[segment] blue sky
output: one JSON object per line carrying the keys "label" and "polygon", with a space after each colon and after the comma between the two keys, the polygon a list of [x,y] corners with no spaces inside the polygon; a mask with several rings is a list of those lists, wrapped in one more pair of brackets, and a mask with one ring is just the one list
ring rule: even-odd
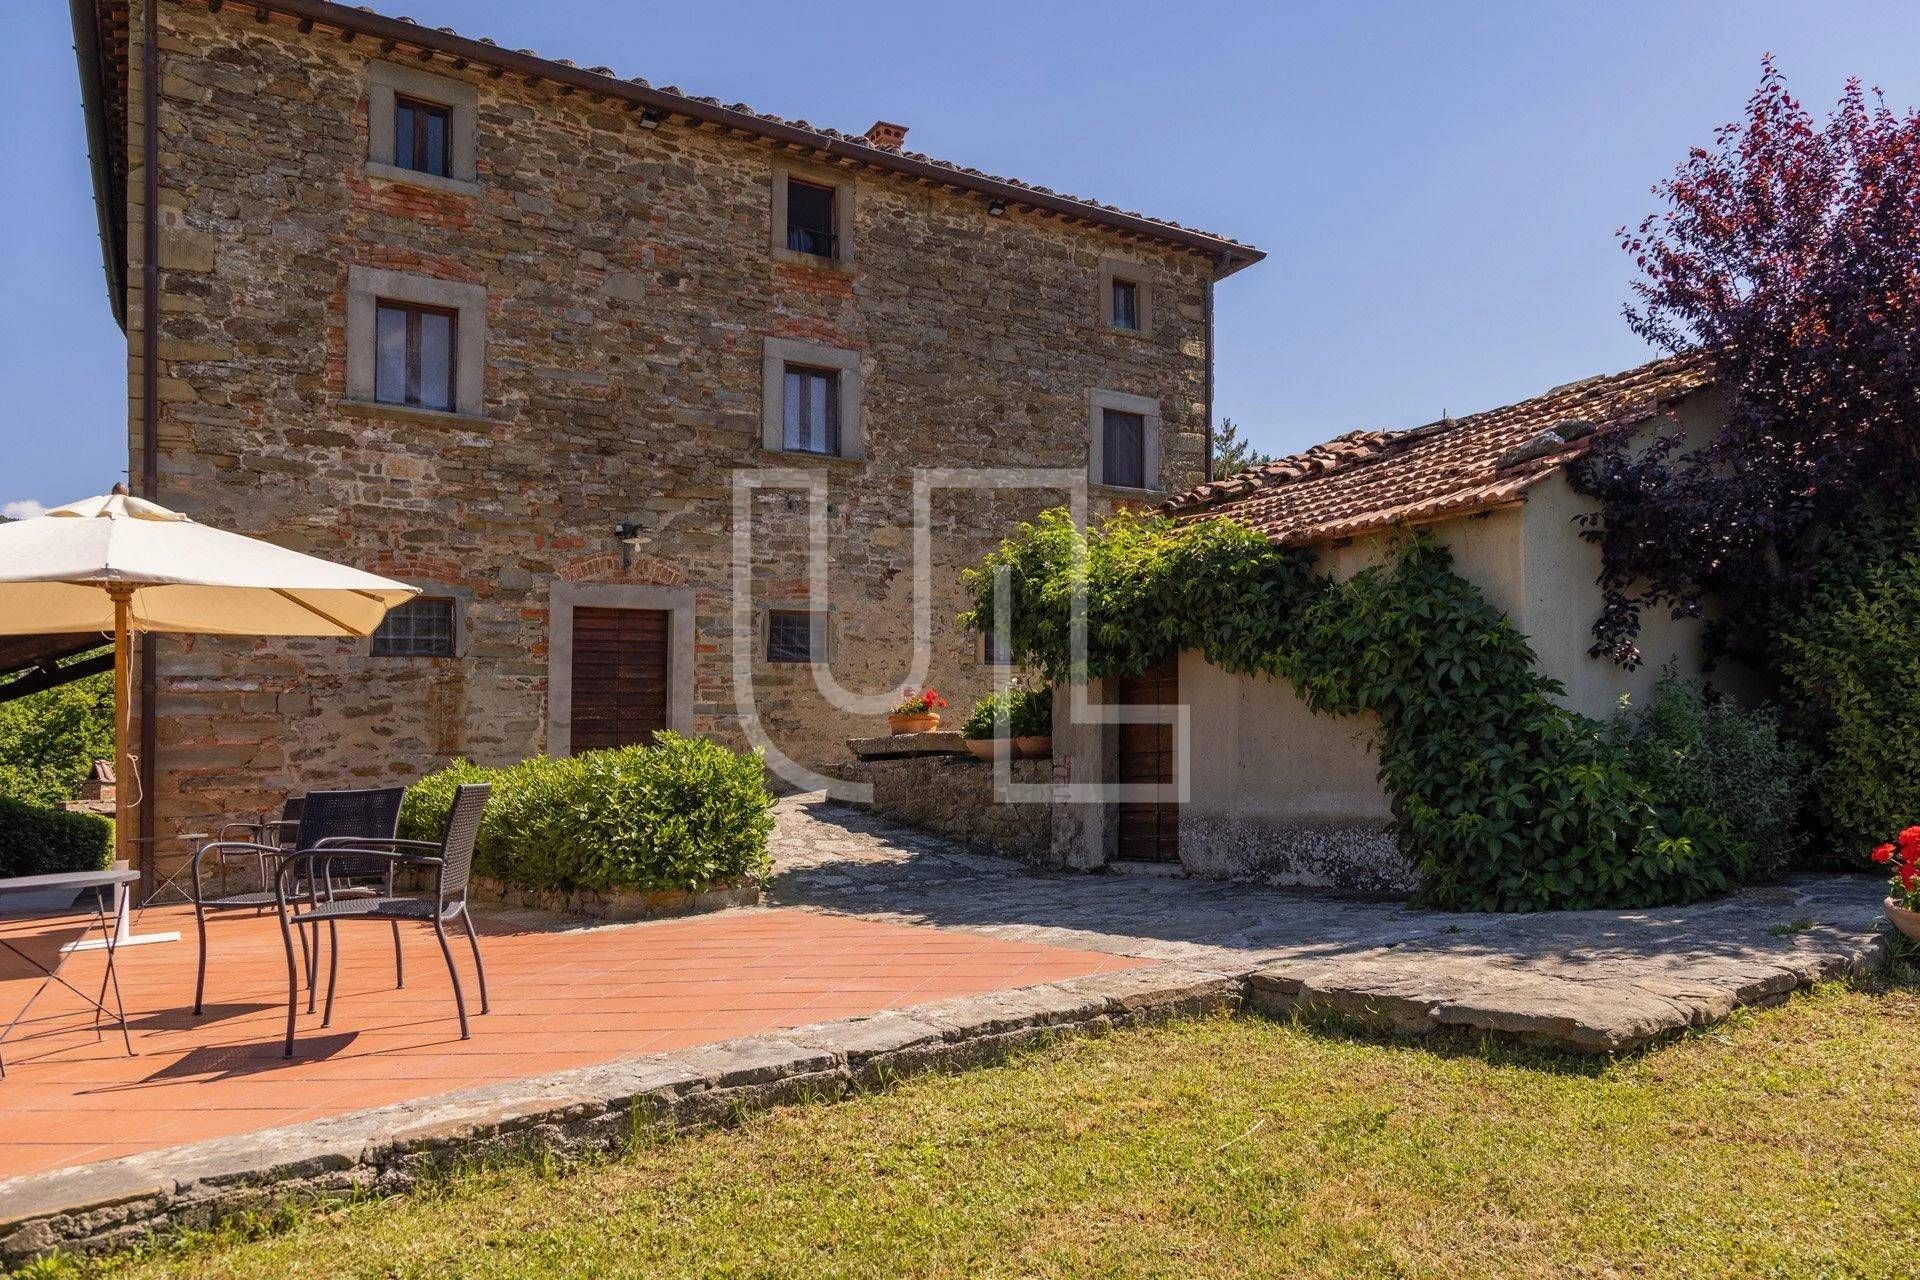
{"label": "blue sky", "polygon": [[[375,8],[766,110],[857,131],[879,117],[908,123],[910,148],[1250,240],[1271,256],[1219,288],[1217,407],[1271,451],[1293,450],[1352,428],[1405,426],[1494,405],[1647,357],[1619,317],[1629,271],[1611,233],[1650,209],[1649,186],[1742,106],[1770,49],[1802,98],[1824,108],[1850,73],[1883,87],[1896,107],[1920,101],[1920,6],[1909,2],[1539,3],[1013,3],[991,0],[937,8],[906,3],[647,5],[586,0],[380,0]],[[0,502],[59,502],[107,488],[124,468],[123,342],[104,299],[65,3],[8,0],[0,17],[0,154],[11,190],[0,212],[0,373],[7,391]]]}

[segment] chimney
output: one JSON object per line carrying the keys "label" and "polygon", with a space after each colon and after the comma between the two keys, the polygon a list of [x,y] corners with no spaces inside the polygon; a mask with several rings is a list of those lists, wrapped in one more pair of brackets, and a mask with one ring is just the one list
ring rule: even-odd
{"label": "chimney", "polygon": [[88,801],[113,802],[115,798],[116,782],[114,767],[109,761],[95,760],[88,777],[82,784],[80,799]]}
{"label": "chimney", "polygon": [[907,126],[881,120],[874,123],[865,133],[864,140],[874,148],[894,153],[899,153],[908,130]]}

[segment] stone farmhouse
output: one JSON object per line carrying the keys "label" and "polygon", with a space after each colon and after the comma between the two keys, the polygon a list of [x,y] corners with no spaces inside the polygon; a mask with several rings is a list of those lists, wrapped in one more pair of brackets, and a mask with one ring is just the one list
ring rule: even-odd
{"label": "stone farmhouse", "polygon": [[990,654],[955,626],[959,576],[1017,521],[1066,498],[1060,488],[931,492],[931,665],[913,671],[915,470],[920,468],[1050,467],[1089,477],[1095,514],[1117,502],[1154,503],[1208,479],[1213,285],[1264,256],[1239,242],[910,152],[896,123],[850,135],[324,0],[71,0],[110,302],[128,337],[130,475],[136,491],[210,522],[412,582],[424,591],[368,641],[149,640],[140,681],[143,778],[162,834],[312,787],[408,781],[458,755],[489,763],[633,741],[665,727],[771,749],[824,771],[878,718],[839,711],[820,685],[878,697],[917,675],[963,703],[990,687]]}

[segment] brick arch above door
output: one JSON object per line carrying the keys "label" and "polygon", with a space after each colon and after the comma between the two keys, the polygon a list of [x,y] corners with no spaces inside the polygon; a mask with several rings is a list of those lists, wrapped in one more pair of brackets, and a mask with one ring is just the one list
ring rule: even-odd
{"label": "brick arch above door", "polygon": [[[627,584],[596,584],[555,581],[550,587],[548,648],[547,753],[559,757],[573,753],[576,704],[576,614],[578,610],[658,612],[665,615],[666,660],[664,664],[666,684],[664,727],[679,733],[692,732],[695,631],[695,594],[693,588]],[[600,698],[617,695],[603,688],[581,692]]]}
{"label": "brick arch above door", "polygon": [[633,584],[646,586],[679,587],[687,584],[688,577],[685,571],[667,562],[643,556],[624,557],[615,553],[596,553],[563,564],[556,570],[556,577],[565,582],[579,584],[598,582],[613,585]]}

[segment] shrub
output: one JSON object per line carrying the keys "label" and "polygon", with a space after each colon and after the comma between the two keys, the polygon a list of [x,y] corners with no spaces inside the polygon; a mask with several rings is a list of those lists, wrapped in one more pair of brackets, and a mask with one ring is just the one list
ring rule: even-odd
{"label": "shrub", "polygon": [[1015,737],[1038,737],[1051,735],[1053,698],[1051,687],[1044,686],[1016,691],[1011,709],[1012,731]]}
{"label": "shrub", "polygon": [[505,786],[503,779],[508,770],[486,768],[458,758],[445,768],[420,779],[408,788],[403,801],[399,830],[401,838],[420,840],[438,840],[441,836],[458,786],[466,783],[491,782],[494,788],[489,801],[489,810],[500,803]]}
{"label": "shrub", "polygon": [[[1285,678],[1316,713],[1376,716],[1381,779],[1392,799],[1397,844],[1422,874],[1428,900],[1446,908],[1488,910],[1639,906],[1693,900],[1732,884],[1719,828],[1697,809],[1675,808],[1633,775],[1624,749],[1606,738],[1600,725],[1557,704],[1560,686],[1538,673],[1528,641],[1453,568],[1447,551],[1426,538],[1408,541],[1396,558],[1341,583],[1315,571],[1304,553],[1275,547],[1253,530],[1218,518],[1186,524],[1123,512],[1084,534],[1058,509],[1020,528],[965,579],[976,606],[960,622],[981,632],[993,628],[996,579],[1008,577],[1012,656],[1055,680],[1135,673],[1181,650],[1196,649],[1223,670]],[[1085,588],[1087,648],[1081,672],[1070,647],[1075,588]]]}
{"label": "shrub", "polygon": [[490,781],[494,788],[481,828],[475,866],[480,873],[520,887],[591,891],[700,889],[716,883],[763,877],[770,869],[771,798],[758,756],[734,752],[709,741],[662,732],[651,747],[626,747],[561,758],[536,757],[504,769],[485,769],[462,760],[416,784],[408,793],[401,828],[407,838],[436,839],[457,784]]}
{"label": "shrub", "polygon": [[98,816],[32,805],[9,797],[0,797],[0,878],[104,869],[111,863],[113,850],[113,822]]}
{"label": "shrub", "polygon": [[1012,707],[1016,691],[990,693],[976,702],[962,728],[963,736],[968,739],[986,740],[1013,736],[1012,724]]}
{"label": "shrub", "polygon": [[1697,810],[1718,826],[1720,846],[1732,860],[1731,871],[1736,880],[1776,876],[1797,860],[1805,838],[1798,824],[1809,781],[1809,762],[1805,751],[1783,734],[1778,712],[1771,708],[1744,710],[1697,679],[1684,679],[1670,669],[1661,676],[1645,709],[1623,708],[1610,727],[1610,734],[1627,749],[1627,767],[1672,811]]}
{"label": "shrub", "polygon": [[991,693],[975,703],[962,729],[964,737],[977,740],[1024,736],[1046,736],[1052,732],[1052,691],[1050,687],[1027,689],[1016,685],[1003,693]]}
{"label": "shrub", "polygon": [[1775,660],[1794,729],[1812,746],[1818,760],[1813,788],[1814,861],[1854,869],[1866,866],[1866,854],[1886,834],[1920,822],[1920,754],[1912,742],[1920,726],[1920,505],[1900,510],[1872,510],[1826,533],[1811,586],[1787,608],[1775,634]]}
{"label": "shrub", "polygon": [[112,673],[101,673],[0,705],[0,794],[40,807],[55,807],[76,797],[95,760],[114,758]]}

